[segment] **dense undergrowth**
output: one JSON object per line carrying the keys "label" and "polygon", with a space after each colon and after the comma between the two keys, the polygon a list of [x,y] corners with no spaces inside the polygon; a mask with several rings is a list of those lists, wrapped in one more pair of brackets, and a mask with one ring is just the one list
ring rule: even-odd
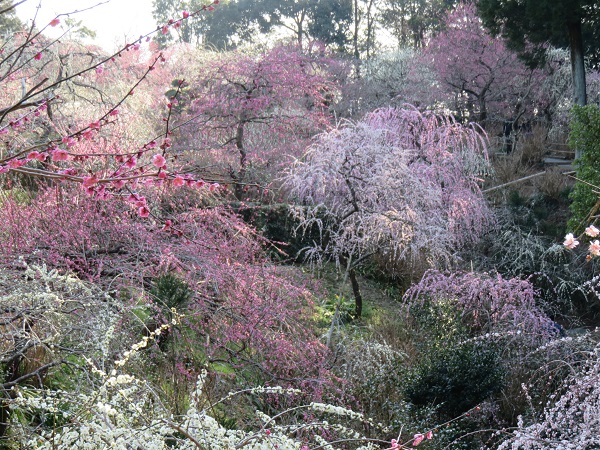
{"label": "dense undergrowth", "polygon": [[[363,79],[351,79],[358,69],[316,42],[310,49],[290,45],[219,52],[182,45],[165,48],[139,41],[111,55],[75,42],[50,41],[32,30],[1,41],[0,84],[0,450],[161,449],[396,450],[402,448],[479,449],[595,448],[600,444],[599,331],[600,321],[597,224],[597,106],[574,110],[571,144],[587,150],[576,165],[578,182],[544,165],[548,141],[561,133],[560,120],[568,121],[559,53],[543,70],[528,68],[497,39],[485,34],[474,9],[462,4],[447,19],[450,25],[423,54],[402,56],[422,71],[409,69],[391,92],[379,94],[389,81],[376,77],[384,61],[370,60]],[[456,92],[452,80],[470,75],[445,59],[444,33],[456,33],[456,46],[477,38],[499,78],[481,93]],[[500,148],[494,147],[494,127],[516,97],[523,124],[504,121]],[[163,26],[162,34],[204,11],[205,7]],[[60,80],[47,87],[49,70]]]}
{"label": "dense undergrowth", "polygon": [[[143,448],[224,448],[230,445],[263,448],[312,448],[337,440],[343,448],[377,448],[412,443],[428,448],[509,448],[512,444],[531,448],[550,436],[573,436],[570,427],[594,427],[589,410],[576,425],[562,421],[557,408],[584,408],[573,400],[579,390],[589,390],[590,408],[594,408],[598,331],[575,333],[572,328],[597,326],[598,303],[594,283],[596,261],[555,242],[564,231],[557,218],[565,217],[566,197],[525,190],[507,195],[505,205],[497,205],[486,235],[472,245],[465,245],[441,267],[424,258],[414,266],[398,257],[403,269],[390,264],[392,256],[385,251],[354,267],[346,263],[349,252],[322,264],[305,264],[301,251],[329,238],[318,213],[307,227],[288,203],[230,203],[228,198],[210,191],[178,186],[146,187],[136,195],[136,201],[156,205],[151,213],[162,221],[148,220],[126,201],[99,200],[67,185],[28,187],[14,179],[12,189],[3,190],[0,229],[4,244],[2,254],[2,384],[6,394],[1,404],[3,448],[92,448],[102,441],[118,448],[136,443]],[[360,317],[354,307],[357,284],[365,305]]]}

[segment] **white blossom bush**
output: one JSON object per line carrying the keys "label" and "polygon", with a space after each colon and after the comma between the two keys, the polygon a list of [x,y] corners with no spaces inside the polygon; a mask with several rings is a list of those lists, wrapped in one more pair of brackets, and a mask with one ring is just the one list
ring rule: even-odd
{"label": "white blossom bush", "polygon": [[399,389],[408,356],[385,342],[378,342],[371,339],[354,340],[346,344],[339,344],[340,364],[339,373],[347,382],[347,388],[354,400],[368,416],[395,428],[406,424],[406,416],[398,412],[404,409],[404,400]]}
{"label": "white blossom bush", "polygon": [[505,440],[497,449],[525,450],[552,449],[558,450],[599,448],[600,444],[600,347],[597,346],[584,370],[568,378],[568,388],[555,402],[551,401],[545,410],[542,419],[527,426],[521,417],[517,429],[510,438]]}
{"label": "white blossom bush", "polygon": [[[115,349],[115,331],[121,316],[121,308],[113,298],[95,286],[84,282],[69,274],[62,274],[45,266],[29,266],[20,263],[20,270],[0,270],[0,393],[0,443],[10,439],[11,430],[7,425],[11,420],[9,404],[24,384],[41,386],[49,379],[56,385],[67,385],[76,391],[85,384],[85,361],[81,358],[84,354],[94,359],[101,368],[109,360]],[[76,381],[65,376],[66,372],[79,374],[84,380]]]}
{"label": "white blossom bush", "polygon": [[[363,415],[342,407],[320,403],[313,403],[296,407],[272,417],[256,410],[256,430],[228,429],[221,425],[209,412],[220,402],[208,403],[205,387],[207,372],[203,372],[190,399],[190,406],[186,414],[180,417],[173,417],[161,402],[147,382],[115,370],[108,374],[95,368],[94,373],[102,382],[98,388],[86,394],[74,395],[66,392],[25,389],[19,392],[11,407],[16,410],[32,412],[59,413],[63,415],[64,425],[44,430],[20,429],[19,444],[35,450],[89,449],[108,448],[121,450],[140,449],[150,450],[233,449],[253,449],[306,450],[312,447],[336,449],[324,436],[333,435],[347,447],[365,450],[380,448],[368,441],[375,441],[340,423],[328,422],[333,417],[343,418],[340,422],[354,421],[370,423]],[[258,387],[231,394],[221,401],[232,399],[239,395],[298,395],[300,391],[278,387]],[[309,412],[312,419],[294,424],[279,424],[278,420],[285,414],[299,411]]]}
{"label": "white blossom bush", "polygon": [[[6,364],[17,350],[23,355],[27,350],[44,346],[45,350],[59,352],[62,344],[77,342],[87,351],[93,350],[99,352],[98,357],[107,355],[109,351],[109,343],[114,333],[114,326],[119,317],[120,309],[112,297],[93,285],[82,281],[71,274],[63,274],[56,270],[51,270],[44,266],[30,266],[23,264],[23,270],[0,270],[0,319],[2,326],[3,339],[0,345],[0,363]],[[28,348],[18,348],[20,344]]]}

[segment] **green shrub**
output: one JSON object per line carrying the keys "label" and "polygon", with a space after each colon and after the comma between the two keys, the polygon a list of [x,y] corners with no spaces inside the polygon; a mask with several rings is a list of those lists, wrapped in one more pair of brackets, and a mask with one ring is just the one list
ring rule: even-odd
{"label": "green shrub", "polygon": [[247,203],[232,203],[231,207],[243,220],[254,228],[264,237],[275,244],[279,251],[272,246],[268,248],[271,257],[278,259],[290,259],[300,262],[305,258],[301,250],[320,238],[319,232],[316,226],[303,231],[297,229],[300,223],[294,215],[290,205],[282,203],[272,204]]}
{"label": "green shrub", "polygon": [[572,216],[568,224],[569,228],[577,232],[582,231],[582,227],[586,225],[586,219],[598,200],[598,195],[593,193],[594,189],[591,185],[600,186],[600,108],[595,105],[589,105],[584,107],[578,106],[573,107],[573,117],[571,123],[571,130],[569,141],[571,147],[582,151],[582,155],[575,163],[577,171],[577,178],[584,182],[577,182],[571,196],[572,201],[571,208]]}
{"label": "green shrub", "polygon": [[461,311],[454,302],[450,300],[433,302],[428,300],[421,302],[416,302],[410,306],[409,312],[412,323],[411,327],[413,336],[413,342],[416,348],[423,354],[428,354],[436,350],[443,349],[456,344],[461,341],[470,337],[469,331],[467,327],[463,322],[461,316]]}
{"label": "green shrub", "polygon": [[416,366],[405,387],[406,398],[412,403],[418,406],[433,405],[440,405],[444,416],[450,418],[458,416],[501,390],[503,384],[504,374],[499,355],[495,348],[487,342],[471,340],[454,346],[437,348],[430,353],[424,356],[423,360]]}
{"label": "green shrub", "polygon": [[[163,323],[172,321],[173,317],[173,310],[181,311],[186,308],[188,303],[192,296],[193,292],[187,283],[172,273],[165,273],[155,278],[149,291],[152,298],[160,308],[160,313],[154,316],[151,320],[147,320],[145,324],[145,333],[154,331]],[[168,330],[157,339],[157,344],[162,351],[166,351],[167,343],[172,340],[173,331],[179,328],[174,326],[171,330]]]}
{"label": "green shrub", "polygon": [[170,317],[171,313],[171,308],[182,309],[192,296],[192,292],[187,283],[171,273],[166,273],[155,278],[149,292],[152,296],[160,305],[164,312]]}

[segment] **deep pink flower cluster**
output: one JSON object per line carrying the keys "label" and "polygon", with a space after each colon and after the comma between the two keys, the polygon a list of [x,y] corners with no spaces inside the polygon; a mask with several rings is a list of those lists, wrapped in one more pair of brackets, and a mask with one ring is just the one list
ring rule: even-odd
{"label": "deep pink flower cluster", "polygon": [[[82,277],[115,287],[114,279],[123,280],[122,285],[144,286],[148,279],[164,273],[176,273],[194,289],[193,301],[183,310],[185,325],[191,331],[183,337],[192,348],[201,344],[208,359],[223,361],[240,370],[251,369],[266,381],[301,385],[308,392],[317,395],[331,379],[325,367],[328,352],[316,336],[307,333],[307,324],[311,319],[312,294],[291,269],[285,272],[270,263],[255,232],[237,217],[219,209],[202,210],[191,208],[184,212],[172,215],[163,225],[138,218],[146,216],[147,196],[132,195],[123,202],[103,201],[87,196],[79,189],[58,187],[43,192],[26,205],[8,197],[0,211],[0,232],[4,238],[1,264],[15,265],[21,255],[31,262],[43,262],[53,267],[75,271]],[[90,176],[85,183],[93,185],[94,179]],[[142,211],[132,211],[129,204]]]}

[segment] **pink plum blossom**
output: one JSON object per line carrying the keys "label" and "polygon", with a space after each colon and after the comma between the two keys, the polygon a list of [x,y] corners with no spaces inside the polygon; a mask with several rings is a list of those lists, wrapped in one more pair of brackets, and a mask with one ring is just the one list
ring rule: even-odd
{"label": "pink plum blossom", "polygon": [[127,160],[124,165],[128,168],[132,168],[136,166],[137,162],[137,161],[135,157],[132,157]]}
{"label": "pink plum blossom", "polygon": [[98,178],[94,175],[90,176],[87,176],[83,177],[83,179],[82,183],[84,187],[90,187],[98,183]]}
{"label": "pink plum blossom", "polygon": [[600,256],[600,241],[598,240],[594,240],[596,241],[591,242],[589,246],[589,251],[592,256]]}
{"label": "pink plum blossom", "polygon": [[593,238],[597,236],[600,232],[600,230],[593,225],[589,225],[585,230],[585,234]]}
{"label": "pink plum blossom", "polygon": [[52,157],[54,161],[65,161],[69,159],[69,155],[68,152],[62,149],[56,149],[52,151]]}
{"label": "pink plum blossom", "polygon": [[425,438],[426,437],[422,434],[418,433],[414,435],[413,442],[413,446],[418,446]]}
{"label": "pink plum blossom", "polygon": [[166,163],[166,159],[160,154],[155,154],[152,158],[152,163],[155,167],[159,168],[163,168],[164,167]]}
{"label": "pink plum blossom", "polygon": [[579,241],[576,239],[572,233],[568,233],[565,237],[563,244],[566,248],[570,249],[574,249],[578,244],[579,246]]}
{"label": "pink plum blossom", "polygon": [[9,167],[14,168],[18,168],[26,164],[26,161],[15,159],[13,159],[8,163]]}
{"label": "pink plum blossom", "polygon": [[75,139],[71,136],[66,136],[62,138],[62,143],[66,145],[68,147],[72,147],[76,143]]}

